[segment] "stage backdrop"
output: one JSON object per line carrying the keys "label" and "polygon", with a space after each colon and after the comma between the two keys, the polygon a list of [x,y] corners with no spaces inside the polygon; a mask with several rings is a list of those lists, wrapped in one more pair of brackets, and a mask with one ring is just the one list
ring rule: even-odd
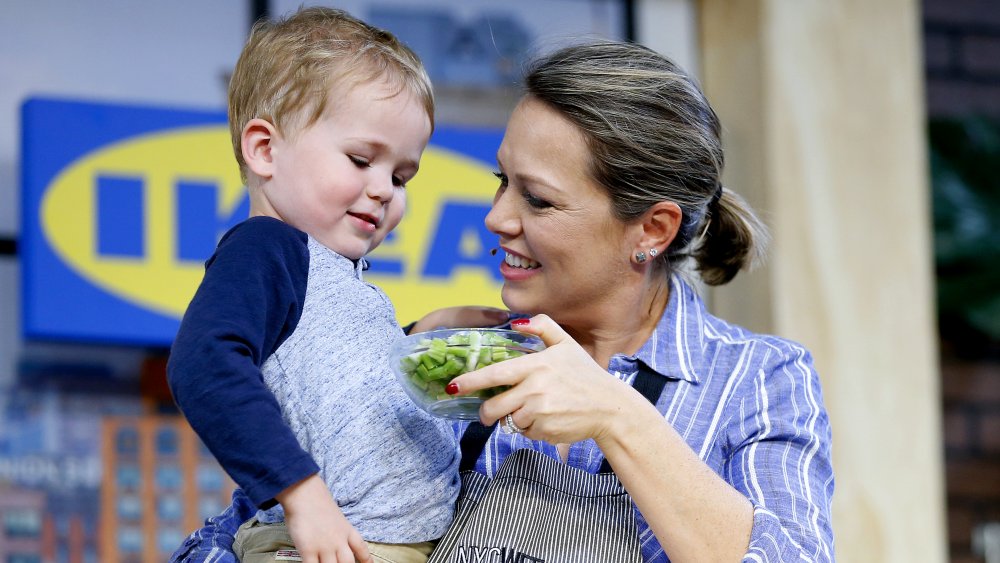
{"label": "stage backdrop", "polygon": [[[22,105],[22,307],[25,337],[31,339],[119,343],[169,347],[185,308],[201,280],[204,264],[224,231],[248,216],[249,202],[234,159],[224,112],[105,104],[33,97]],[[492,174],[502,131],[438,126],[422,159],[420,174],[408,184],[408,207],[403,222],[372,255],[366,279],[386,289],[403,324],[437,307],[464,304],[499,305],[499,258],[489,254],[497,239],[482,226],[497,184]]]}

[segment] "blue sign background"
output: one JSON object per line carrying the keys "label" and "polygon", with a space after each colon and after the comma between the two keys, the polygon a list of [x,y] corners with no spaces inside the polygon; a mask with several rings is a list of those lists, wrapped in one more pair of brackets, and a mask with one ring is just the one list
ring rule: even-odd
{"label": "blue sign background", "polygon": [[[45,191],[60,173],[80,158],[107,145],[140,135],[187,126],[226,123],[225,112],[150,107],[42,98],[32,98],[22,104],[22,231],[19,250],[22,260],[22,327],[27,339],[126,344],[165,347],[170,345],[179,325],[179,319],[140,307],[103,290],[77,274],[53,251],[44,234],[40,214]],[[433,145],[466,155],[489,166],[495,166],[495,153],[503,132],[495,130],[438,126],[431,141]]]}

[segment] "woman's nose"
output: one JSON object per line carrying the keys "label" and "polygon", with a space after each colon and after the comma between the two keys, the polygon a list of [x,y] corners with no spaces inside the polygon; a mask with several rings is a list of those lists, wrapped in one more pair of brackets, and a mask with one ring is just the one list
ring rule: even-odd
{"label": "woman's nose", "polygon": [[509,201],[506,190],[500,191],[499,190],[494,199],[491,209],[485,219],[485,225],[490,232],[500,235],[513,236],[518,231],[518,222]]}

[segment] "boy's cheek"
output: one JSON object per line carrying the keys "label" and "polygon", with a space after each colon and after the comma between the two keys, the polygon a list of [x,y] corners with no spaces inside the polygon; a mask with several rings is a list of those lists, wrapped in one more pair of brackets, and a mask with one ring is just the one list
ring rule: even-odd
{"label": "boy's cheek", "polygon": [[380,228],[373,241],[369,251],[373,250],[380,245],[396,226],[399,224],[401,218],[401,214],[399,218],[392,221],[388,221],[388,216]]}
{"label": "boy's cheek", "polygon": [[396,228],[401,221],[405,213],[406,205],[405,191],[400,190],[403,193],[399,193],[394,197],[386,214],[384,227],[385,227],[386,234]]}

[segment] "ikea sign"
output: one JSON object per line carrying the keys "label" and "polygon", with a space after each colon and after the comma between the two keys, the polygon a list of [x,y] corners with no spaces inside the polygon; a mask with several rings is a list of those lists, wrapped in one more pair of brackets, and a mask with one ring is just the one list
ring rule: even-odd
{"label": "ikea sign", "polygon": [[[26,338],[167,346],[172,342],[182,316],[203,275],[204,263],[225,231],[248,216],[250,202],[233,157],[225,114],[35,98],[22,105],[22,234],[21,238],[23,326]],[[489,254],[497,239],[483,225],[497,183],[491,172],[503,131],[439,126],[424,154],[419,175],[408,184],[408,209],[402,223],[371,256],[366,279],[382,287],[392,299],[401,323],[409,322],[438,307],[468,304],[500,306],[499,258]]]}

